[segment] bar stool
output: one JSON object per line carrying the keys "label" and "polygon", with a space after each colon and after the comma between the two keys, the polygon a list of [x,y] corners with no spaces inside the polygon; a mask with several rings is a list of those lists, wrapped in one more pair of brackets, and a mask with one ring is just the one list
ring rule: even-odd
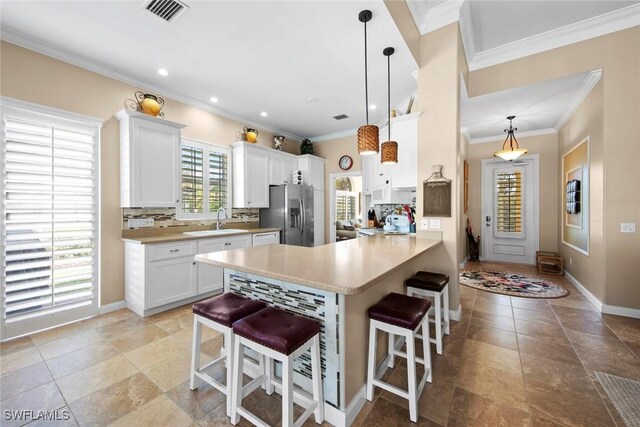
{"label": "bar stool", "polygon": [[[227,293],[195,303],[192,307],[194,315],[193,338],[190,385],[191,390],[197,390],[196,377],[201,379],[225,394],[227,402],[227,416],[231,415],[231,390],[229,386],[232,382],[233,351],[234,337],[232,330],[232,323],[267,307],[264,302],[252,300],[232,293]],[[200,355],[202,324],[224,334],[225,351],[217,358],[204,366],[200,367]],[[209,375],[202,371],[223,361],[227,363],[226,384],[222,384]],[[264,363],[261,363],[264,371]]]}
{"label": "bar stool", "polygon": [[[443,335],[450,333],[448,284],[449,280],[449,276],[445,274],[436,273],[424,271],[419,271],[410,278],[405,281],[407,295],[433,298],[433,305],[435,309],[435,314],[434,318],[429,318],[430,322],[435,323],[435,337],[430,340],[435,343],[437,354],[441,355],[443,350]],[[442,318],[444,310],[444,321]]]}
{"label": "bar stool", "polygon": [[[321,424],[324,420],[324,401],[322,387],[322,375],[320,361],[320,343],[319,339],[320,323],[315,320],[291,314],[277,308],[269,307],[233,323],[233,331],[236,336],[234,350],[234,358],[232,388],[234,392],[232,398],[231,421],[235,426],[239,421],[241,416],[257,426],[266,426],[264,422],[241,405],[244,394],[241,390],[243,374],[243,365],[239,356],[243,353],[245,347],[252,349],[267,358],[266,392],[270,395],[273,391],[273,360],[281,361],[282,365],[282,382],[280,383],[282,395],[282,427],[301,426],[309,416],[314,413],[316,423]],[[309,349],[311,352],[313,401],[294,390],[293,379],[293,360]],[[295,423],[293,409],[294,397],[307,407],[305,411]]]}
{"label": "bar stool", "polygon": [[[367,393],[367,399],[372,402],[374,385],[409,400],[410,421],[417,422],[417,403],[427,381],[432,382],[432,376],[428,319],[426,315],[431,305],[430,301],[396,293],[390,293],[375,305],[369,308],[368,313],[370,324],[368,358]],[[406,391],[381,381],[375,374],[376,368],[376,352],[377,330],[383,331],[389,334],[389,341],[394,343],[394,335],[399,335],[405,338],[407,353],[397,351],[391,344],[389,347],[390,367],[395,354],[407,358],[408,382],[408,390]],[[416,358],[415,353],[415,340],[419,328],[426,339],[422,339],[423,347],[423,358]],[[420,381],[416,385],[416,362],[423,364],[425,371]]]}

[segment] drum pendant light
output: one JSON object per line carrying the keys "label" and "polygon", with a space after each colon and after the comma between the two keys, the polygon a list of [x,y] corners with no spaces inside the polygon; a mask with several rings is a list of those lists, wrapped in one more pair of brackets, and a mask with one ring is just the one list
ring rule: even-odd
{"label": "drum pendant light", "polygon": [[372,19],[372,12],[369,10],[364,10],[360,12],[358,17],[360,22],[364,23],[364,31],[365,85],[365,99],[366,103],[365,107],[366,115],[366,124],[358,128],[357,135],[357,146],[359,154],[364,156],[377,154],[379,151],[379,130],[377,126],[373,125],[369,125],[369,120],[368,81],[367,48],[367,23]]}
{"label": "drum pendant light", "polygon": [[[498,151],[493,154],[495,157],[499,157],[503,159],[508,161],[512,161],[516,159],[522,155],[527,153],[529,151],[525,148],[520,148],[514,134],[517,129],[512,127],[512,121],[516,116],[508,116],[507,119],[509,120],[510,124],[509,128],[503,130],[508,133],[508,134],[503,144],[502,149]],[[509,142],[509,146],[507,148],[507,142]]]}
{"label": "drum pendant light", "polygon": [[388,47],[383,50],[383,54],[387,57],[388,61],[388,138],[386,142],[382,143],[381,148],[381,164],[398,164],[398,146],[397,142],[391,140],[391,124],[390,120],[391,116],[390,101],[390,57],[395,51],[393,47]]}

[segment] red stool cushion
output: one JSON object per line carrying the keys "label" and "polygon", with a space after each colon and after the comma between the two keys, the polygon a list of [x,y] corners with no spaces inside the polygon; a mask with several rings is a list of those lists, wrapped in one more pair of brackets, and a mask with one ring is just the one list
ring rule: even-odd
{"label": "red stool cushion", "polygon": [[231,327],[233,323],[266,307],[264,302],[252,300],[232,293],[224,293],[224,294],[195,303],[192,307],[193,313],[228,327]]}
{"label": "red stool cushion", "polygon": [[406,286],[437,292],[441,292],[448,283],[449,281],[449,276],[445,274],[428,272],[426,271],[419,271],[410,278],[405,281]]}
{"label": "red stool cushion", "polygon": [[320,332],[320,323],[315,320],[304,317],[291,314],[279,309],[271,307],[268,307],[234,323],[233,328],[234,333],[283,354],[288,355],[292,353],[315,335]]}
{"label": "red stool cushion", "polygon": [[426,299],[413,297],[396,293],[390,293],[376,304],[368,309],[368,314],[370,319],[376,320],[404,328],[413,330],[418,326],[429,309],[431,305],[430,301]]}

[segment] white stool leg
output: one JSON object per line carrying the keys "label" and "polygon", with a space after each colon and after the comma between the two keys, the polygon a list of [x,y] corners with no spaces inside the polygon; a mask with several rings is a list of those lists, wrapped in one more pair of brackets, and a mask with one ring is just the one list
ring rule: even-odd
{"label": "white stool leg", "polygon": [[[266,357],[265,355],[259,355],[259,359],[258,361],[260,373],[261,376],[266,376],[266,372],[267,368]],[[262,383],[261,388],[266,391],[267,386],[266,381]]]}
{"label": "white stool leg", "polygon": [[293,400],[292,363],[291,356],[282,361],[282,427],[292,427],[294,422],[293,415]]}
{"label": "white stool leg", "polygon": [[241,355],[244,353],[244,347],[241,342],[241,338],[236,338],[233,350],[234,355],[233,360],[233,376],[231,389],[232,393],[231,413],[230,416],[232,425],[236,425],[241,418],[237,412],[237,408],[242,404],[242,389],[243,367],[243,359]]}
{"label": "white stool leg", "polygon": [[[232,400],[232,394],[234,389],[233,384],[233,370],[235,357],[234,353],[235,349],[235,335],[230,327],[224,335],[224,344],[227,348],[226,353],[226,363],[227,367],[226,374],[226,398],[227,416],[231,418]],[[243,360],[241,356],[239,360]],[[241,385],[242,379],[240,383]]]}
{"label": "white stool leg", "polygon": [[417,396],[416,373],[415,348],[415,335],[410,331],[406,336],[407,361],[408,381],[409,406],[410,418],[412,422],[417,422]]}
{"label": "white stool leg", "polygon": [[264,356],[266,357],[266,366],[267,374],[266,372],[267,377],[266,384],[266,392],[268,395],[272,395],[274,390],[274,386],[273,385],[272,380],[274,369],[274,363],[272,358]]}
{"label": "white stool leg", "polygon": [[197,389],[197,385],[196,380],[195,371],[200,369],[200,358],[201,336],[201,328],[202,326],[198,319],[196,315],[194,315],[193,333],[192,350],[191,370],[190,381],[190,389],[193,390]]}
{"label": "white stool leg", "polygon": [[322,380],[322,373],[320,359],[320,346],[319,335],[316,335],[313,340],[313,344],[311,350],[312,377],[313,385],[313,399],[318,402],[318,406],[314,412],[316,424],[322,424],[324,420],[324,404]]}
{"label": "white stool leg", "polygon": [[432,381],[432,368],[430,348],[430,340],[429,323],[428,316],[423,319],[422,328],[423,340],[422,338],[423,346],[423,353],[424,367],[428,372],[427,380],[430,384]]}
{"label": "white stool leg", "polygon": [[444,303],[443,301],[444,308],[445,330],[445,334],[448,335],[450,334],[450,328],[449,301],[448,284],[443,290],[443,297]]}
{"label": "white stool leg", "polygon": [[389,358],[388,367],[393,369],[394,365],[394,359],[395,345],[395,341],[394,334],[389,333],[388,336],[388,350]]}
{"label": "white stool leg", "polygon": [[372,401],[373,399],[373,389],[374,387],[373,382],[375,374],[375,357],[376,349],[377,329],[370,320],[369,348],[368,349],[368,363],[367,386],[367,400]]}
{"label": "white stool leg", "polygon": [[435,325],[436,345],[437,353],[441,355],[442,353],[442,304],[441,297],[440,293],[434,293],[435,317]]}

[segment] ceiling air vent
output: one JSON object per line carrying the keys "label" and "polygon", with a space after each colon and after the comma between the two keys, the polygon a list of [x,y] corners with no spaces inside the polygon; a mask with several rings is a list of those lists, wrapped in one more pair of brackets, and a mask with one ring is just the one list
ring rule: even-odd
{"label": "ceiling air vent", "polygon": [[171,23],[180,17],[189,7],[181,1],[175,0],[147,0],[142,5],[145,9],[164,20]]}
{"label": "ceiling air vent", "polygon": [[342,120],[348,118],[348,116],[344,114],[340,114],[332,117],[336,120]]}

